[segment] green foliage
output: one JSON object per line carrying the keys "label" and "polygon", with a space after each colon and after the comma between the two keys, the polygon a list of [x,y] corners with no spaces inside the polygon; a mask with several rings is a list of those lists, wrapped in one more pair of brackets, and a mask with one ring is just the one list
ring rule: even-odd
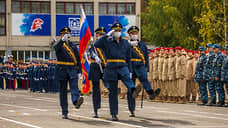
{"label": "green foliage", "polygon": [[198,49],[199,46],[210,42],[213,43],[222,41],[222,36],[224,39],[224,28],[222,24],[223,22],[223,7],[222,0],[150,0],[147,8],[146,12],[141,14],[142,24],[142,36],[143,40],[153,45],[158,46],[171,47],[180,46],[191,49]]}

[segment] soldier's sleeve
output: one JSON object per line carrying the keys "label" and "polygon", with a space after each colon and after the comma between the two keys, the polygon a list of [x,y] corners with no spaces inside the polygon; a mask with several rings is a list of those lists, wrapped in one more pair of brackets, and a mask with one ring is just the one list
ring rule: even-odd
{"label": "soldier's sleeve", "polygon": [[148,53],[149,55],[147,47],[144,43],[144,55],[145,61],[145,65],[147,69],[147,72],[151,71],[150,70],[149,64],[149,60]]}
{"label": "soldier's sleeve", "polygon": [[64,42],[64,40],[63,42],[61,38],[60,40],[59,40],[54,44],[54,48],[56,52],[60,50]]}
{"label": "soldier's sleeve", "polygon": [[103,36],[103,37],[97,40],[96,41],[94,44],[94,45],[96,48],[100,48],[104,49],[105,47],[105,43],[108,37],[109,36]]}

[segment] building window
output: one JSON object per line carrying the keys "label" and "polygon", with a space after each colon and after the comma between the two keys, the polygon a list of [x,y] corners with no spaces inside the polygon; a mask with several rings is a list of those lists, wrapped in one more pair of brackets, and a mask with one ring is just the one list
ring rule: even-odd
{"label": "building window", "polygon": [[99,14],[102,15],[135,15],[135,3],[100,3],[99,6]]}
{"label": "building window", "polygon": [[45,51],[45,59],[49,59],[50,57],[50,51]]}
{"label": "building window", "polygon": [[12,12],[15,13],[39,13],[37,14],[42,13],[50,13],[50,2],[42,1],[30,1],[16,0],[12,0]]}
{"label": "building window", "polygon": [[80,15],[81,13],[81,8],[82,6],[84,10],[87,15],[93,15],[93,3],[81,3],[73,2],[75,3],[65,2],[57,2],[56,5],[56,13],[59,14],[76,14]]}
{"label": "building window", "polygon": [[99,9],[99,13],[100,15],[107,14],[107,4],[100,4]]}
{"label": "building window", "polygon": [[0,0],[0,35],[6,35],[6,5],[5,0]]}
{"label": "building window", "polygon": [[108,14],[116,14],[116,4],[108,4]]}

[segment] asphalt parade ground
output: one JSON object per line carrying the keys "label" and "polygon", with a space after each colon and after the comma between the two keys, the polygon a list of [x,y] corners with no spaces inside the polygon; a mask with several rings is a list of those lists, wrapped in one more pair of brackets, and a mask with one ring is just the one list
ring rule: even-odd
{"label": "asphalt parade ground", "polygon": [[119,121],[111,121],[111,117],[109,113],[109,109],[108,98],[102,98],[102,107],[99,111],[99,118],[93,118],[92,96],[84,96],[84,103],[79,110],[74,108],[72,104],[70,99],[70,95],[68,93],[69,113],[69,119],[62,119],[61,115],[61,111],[59,103],[58,94],[38,93],[31,93],[27,91],[17,90],[18,91],[6,90],[0,90],[0,128],[108,128],[176,128],[228,128],[228,108],[222,107],[214,107],[200,106],[200,107],[195,104],[185,104],[163,103],[151,102],[145,101],[143,109],[141,109],[140,105],[140,101],[137,100],[136,117],[129,117],[129,114],[126,100],[119,100]]}

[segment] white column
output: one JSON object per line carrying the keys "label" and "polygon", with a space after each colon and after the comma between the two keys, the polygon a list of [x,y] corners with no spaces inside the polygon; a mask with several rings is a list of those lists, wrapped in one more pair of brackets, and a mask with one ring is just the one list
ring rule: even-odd
{"label": "white column", "polygon": [[43,60],[45,60],[45,51],[43,51]]}
{"label": "white column", "polygon": [[19,59],[19,51],[17,49],[17,62]]}
{"label": "white column", "polygon": [[39,51],[37,51],[37,61],[39,58]]}
{"label": "white column", "polygon": [[32,49],[30,52],[30,61],[32,61]]}
{"label": "white column", "polygon": [[25,51],[23,51],[23,57],[24,55],[23,59],[25,63]]}

